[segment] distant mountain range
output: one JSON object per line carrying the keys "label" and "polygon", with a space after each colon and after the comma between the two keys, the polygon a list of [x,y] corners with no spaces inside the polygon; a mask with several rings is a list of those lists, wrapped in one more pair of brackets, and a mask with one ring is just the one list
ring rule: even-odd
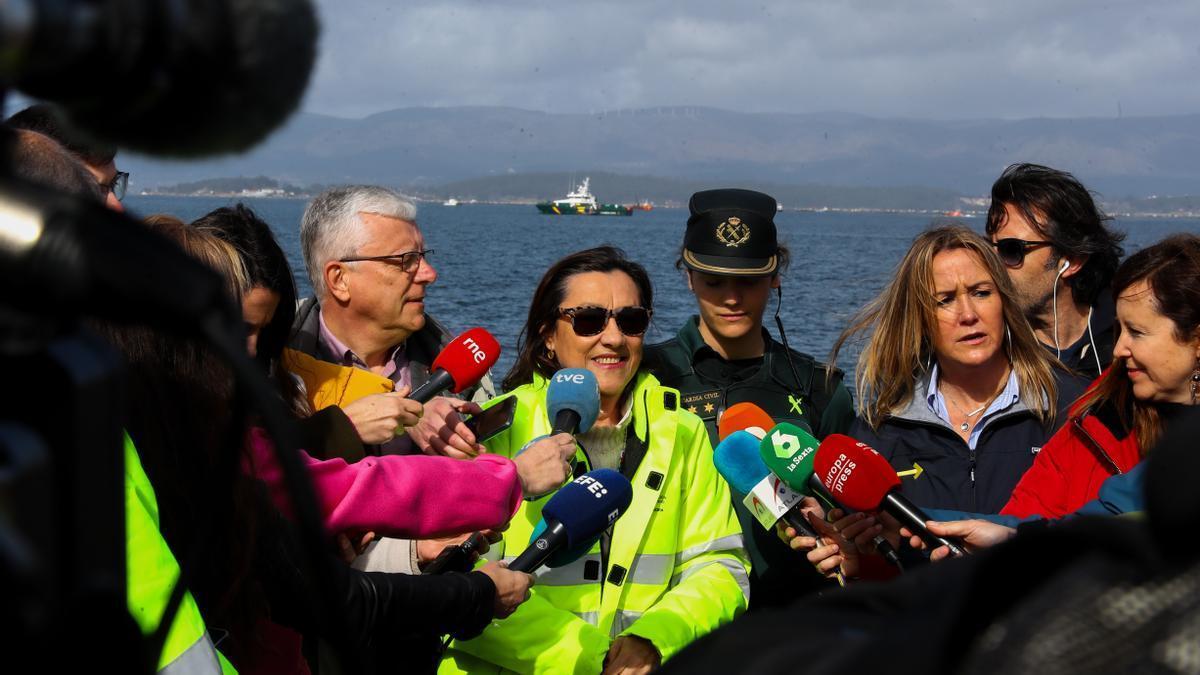
{"label": "distant mountain range", "polygon": [[[844,113],[804,114],[754,114],[707,108],[661,108],[581,114],[549,114],[506,107],[403,108],[356,120],[301,113],[254,151],[241,156],[185,164],[129,155],[120,158],[121,167],[131,171],[134,190],[221,176],[266,176],[293,185],[365,182],[392,185],[433,195],[485,198],[484,194],[530,199],[560,196],[572,176],[592,175],[594,191],[604,200],[666,199],[655,186],[676,190],[732,184],[799,190],[792,196],[777,195],[785,205],[809,201],[803,195],[821,192],[840,203],[839,189],[854,194],[893,195],[900,203],[912,198],[944,202],[960,195],[982,196],[1006,164],[1029,160],[1069,170],[1108,200],[1200,193],[1200,114],[1164,117],[945,121],[874,118]],[[602,176],[625,177],[642,187],[631,194],[617,180],[605,194]],[[687,191],[674,196],[686,201]]]}

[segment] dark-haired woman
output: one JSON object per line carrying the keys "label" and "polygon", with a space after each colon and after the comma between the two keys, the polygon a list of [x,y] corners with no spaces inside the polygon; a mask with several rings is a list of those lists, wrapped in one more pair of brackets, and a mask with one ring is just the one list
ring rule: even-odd
{"label": "dark-haired woman", "polygon": [[1114,363],[1072,408],[1067,424],[1043,447],[1032,467],[1021,479],[1001,513],[1005,515],[1059,517],[1072,512],[1097,496],[1101,483],[1110,476],[1128,472],[1160,438],[1165,421],[1179,415],[1185,407],[1195,405],[1200,394],[1200,237],[1182,233],[1135,253],[1118,268],[1112,286],[1116,304],[1118,336],[1114,349]]}
{"label": "dark-haired woman", "polygon": [[[652,312],[652,288],[646,271],[615,248],[601,247],[572,254],[554,264],[538,284],[521,337],[517,361],[505,381],[506,397],[517,401],[512,427],[485,442],[491,452],[510,456],[552,429],[546,413],[547,379],[561,368],[588,368],[597,378],[602,401],[599,418],[591,431],[579,436],[578,464],[585,469],[605,467],[621,471],[633,483],[633,504],[588,554],[571,564],[542,574],[530,600],[508,619],[493,623],[479,638],[455,643],[440,672],[648,672],[697,638],[730,621],[746,607],[748,596],[747,562],[727,486],[713,467],[711,445],[701,420],[681,407],[677,391],[663,386],[642,367],[642,340]],[[519,554],[541,516],[544,499],[526,503],[515,516],[506,535],[506,558]]]}
{"label": "dark-haired woman", "polygon": [[[720,189],[695,193],[689,203],[691,213],[677,266],[685,271],[688,287],[696,297],[699,313],[686,322],[674,339],[647,348],[647,364],[664,385],[680,389],[684,407],[704,419],[713,445],[718,444],[717,423],[724,410],[735,403],[750,402],[765,410],[775,422],[794,423],[820,439],[831,433],[846,433],[854,420],[854,409],[848,390],[842,384],[842,373],[780,343],[763,327],[763,315],[772,297],[781,287],[781,276],[788,263],[788,250],[778,243],[774,219],[778,207],[774,198],[759,192],[737,189]],[[733,503],[745,535],[752,564],[751,586],[754,608],[785,605],[824,582],[771,532],[764,530],[739,500]]]}

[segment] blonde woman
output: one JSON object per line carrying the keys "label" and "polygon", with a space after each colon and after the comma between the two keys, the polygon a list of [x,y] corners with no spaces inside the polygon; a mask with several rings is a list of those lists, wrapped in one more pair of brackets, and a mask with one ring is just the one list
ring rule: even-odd
{"label": "blonde woman", "polygon": [[904,477],[903,492],[915,503],[924,507],[996,513],[1004,506],[1018,481],[1065,418],[1066,407],[1083,391],[1084,382],[1071,374],[1043,350],[1017,304],[1010,280],[988,241],[964,227],[942,227],[919,234],[881,295],[862,309],[836,343],[830,363],[844,344],[855,336],[869,335],[858,360],[856,383],[860,410],[850,434],[881,452]]}

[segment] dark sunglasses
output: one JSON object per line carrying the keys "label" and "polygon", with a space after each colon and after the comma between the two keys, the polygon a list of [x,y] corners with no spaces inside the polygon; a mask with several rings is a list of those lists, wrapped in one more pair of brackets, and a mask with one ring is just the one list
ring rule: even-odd
{"label": "dark sunglasses", "polygon": [[119,202],[126,195],[130,173],[118,171],[109,183],[99,183],[103,193],[111,192]]}
{"label": "dark sunglasses", "polygon": [[435,251],[431,249],[411,251],[399,254],[377,256],[357,257],[348,257],[339,259],[338,262],[380,261],[398,265],[405,272],[412,272],[419,266],[419,262],[427,257]]}
{"label": "dark sunglasses", "polygon": [[1049,241],[1030,241],[1014,238],[1005,238],[991,243],[997,252],[998,256],[1006,266],[1015,268],[1020,267],[1029,251],[1045,246],[1054,245]]}
{"label": "dark sunglasses", "polygon": [[598,335],[604,330],[610,317],[615,319],[618,329],[623,334],[630,337],[641,336],[646,332],[653,310],[637,306],[629,306],[616,309],[610,309],[592,306],[559,308],[560,317],[569,319],[575,334],[581,337]]}

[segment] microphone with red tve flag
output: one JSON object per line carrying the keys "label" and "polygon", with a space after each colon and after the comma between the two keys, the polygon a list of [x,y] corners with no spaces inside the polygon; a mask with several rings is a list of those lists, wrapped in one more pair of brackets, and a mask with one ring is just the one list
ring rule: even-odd
{"label": "microphone with red tve flag", "polygon": [[760,407],[752,403],[742,402],[731,406],[721,415],[718,425],[718,440],[721,441],[734,432],[744,430],[748,431],[761,440],[767,431],[775,426],[774,420]]}
{"label": "microphone with red tve flag", "polygon": [[458,393],[479,381],[497,361],[501,350],[499,343],[488,331],[480,327],[476,327],[467,330],[447,344],[434,360],[430,368],[431,377],[411,393],[408,398],[423,403],[446,390]]}
{"label": "microphone with red tve flag", "polygon": [[931,518],[896,490],[902,485],[892,465],[876,451],[867,445],[845,435],[831,434],[820,443],[815,460],[815,474],[824,486],[842,504],[859,511],[885,511],[895,518],[905,527],[914,532],[932,549],[946,545],[955,556],[962,556],[965,552],[960,544],[930,532],[924,523]]}

